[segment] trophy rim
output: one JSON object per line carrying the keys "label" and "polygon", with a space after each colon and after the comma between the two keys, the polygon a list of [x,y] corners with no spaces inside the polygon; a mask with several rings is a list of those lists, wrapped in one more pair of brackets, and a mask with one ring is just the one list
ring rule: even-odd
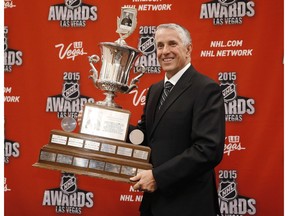
{"label": "trophy rim", "polygon": [[121,45],[115,42],[100,42],[99,45],[100,47],[104,45],[108,45],[113,46],[119,48],[127,49],[132,50],[136,52],[138,54],[142,53],[141,51],[133,47],[126,45]]}

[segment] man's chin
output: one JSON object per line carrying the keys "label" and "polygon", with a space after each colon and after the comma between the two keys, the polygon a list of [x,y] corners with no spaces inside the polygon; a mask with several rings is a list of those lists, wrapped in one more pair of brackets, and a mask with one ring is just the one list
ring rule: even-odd
{"label": "man's chin", "polygon": [[165,64],[161,66],[163,68],[161,69],[167,72],[170,71],[174,69],[173,66],[166,64],[165,66]]}

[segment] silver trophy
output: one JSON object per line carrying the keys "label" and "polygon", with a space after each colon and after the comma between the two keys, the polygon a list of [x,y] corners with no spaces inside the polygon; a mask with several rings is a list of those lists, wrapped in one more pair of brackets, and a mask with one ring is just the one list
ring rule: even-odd
{"label": "silver trophy", "polygon": [[89,60],[91,68],[92,75],[89,77],[92,78],[95,86],[100,89],[104,91],[106,96],[105,100],[95,103],[99,105],[104,105],[109,107],[122,108],[114,102],[114,98],[117,92],[124,93],[128,93],[132,90],[137,87],[136,83],[138,82],[140,78],[144,75],[144,68],[139,75],[132,79],[129,84],[129,79],[130,71],[140,53],[137,49],[131,47],[126,44],[125,39],[135,30],[137,22],[137,10],[134,8],[127,8],[125,7],[121,9],[121,17],[117,19],[117,23],[118,27],[116,32],[118,33],[120,37],[117,41],[113,42],[103,42],[99,44],[101,51],[101,58],[102,64],[101,69],[99,74],[93,64],[99,62],[100,58],[98,55],[89,56]]}
{"label": "silver trophy", "polygon": [[[130,177],[134,176],[143,171],[151,169],[150,158],[150,148],[146,146],[136,145],[131,145],[131,143],[126,143],[129,126],[129,121],[131,112],[122,108],[114,102],[115,93],[128,93],[135,88],[138,80],[144,74],[144,70],[137,76],[129,82],[130,69],[140,52],[138,50],[128,46],[124,39],[128,37],[135,29],[136,25],[136,9],[132,8],[122,8],[121,18],[118,18],[118,27],[117,32],[121,36],[116,42],[106,42],[100,43],[102,67],[99,74],[94,66],[101,58],[95,54],[89,57],[92,75],[91,76],[96,87],[104,91],[106,95],[105,100],[96,103],[86,103],[84,107],[80,128],[80,133],[71,133],[77,125],[75,119],[68,115],[62,120],[61,125],[64,131],[56,130],[51,131],[49,143],[45,145],[41,148],[38,160],[33,166],[43,168],[57,170],[64,172],[78,174],[82,174],[94,177],[130,183]],[[140,130],[135,130],[129,137],[133,144],[139,144],[143,141],[144,136]]]}

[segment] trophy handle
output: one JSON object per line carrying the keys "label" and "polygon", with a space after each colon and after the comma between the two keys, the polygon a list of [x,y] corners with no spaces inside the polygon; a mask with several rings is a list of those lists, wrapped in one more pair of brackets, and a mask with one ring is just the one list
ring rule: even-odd
{"label": "trophy handle", "polygon": [[137,87],[136,83],[140,81],[139,80],[144,74],[145,72],[145,68],[142,64],[141,67],[142,69],[140,74],[131,80],[129,88],[123,93],[128,93],[134,89],[134,88],[138,88]]}
{"label": "trophy handle", "polygon": [[93,63],[97,63],[100,59],[98,55],[91,55],[93,56],[88,56],[88,57],[90,64],[90,65],[92,69],[90,69],[90,72],[94,73],[88,77],[91,78],[92,78],[95,84],[98,78],[98,72],[96,68],[94,67]]}

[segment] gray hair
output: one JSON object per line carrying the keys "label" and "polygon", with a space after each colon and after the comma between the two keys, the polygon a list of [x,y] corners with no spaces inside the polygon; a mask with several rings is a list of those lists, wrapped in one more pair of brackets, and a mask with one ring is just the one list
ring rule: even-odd
{"label": "gray hair", "polygon": [[184,27],[174,23],[170,23],[166,24],[161,24],[157,27],[156,32],[160,29],[166,29],[164,28],[172,29],[178,32],[179,36],[181,39],[184,45],[188,45],[192,44],[192,40],[190,34],[190,32],[185,28]]}

